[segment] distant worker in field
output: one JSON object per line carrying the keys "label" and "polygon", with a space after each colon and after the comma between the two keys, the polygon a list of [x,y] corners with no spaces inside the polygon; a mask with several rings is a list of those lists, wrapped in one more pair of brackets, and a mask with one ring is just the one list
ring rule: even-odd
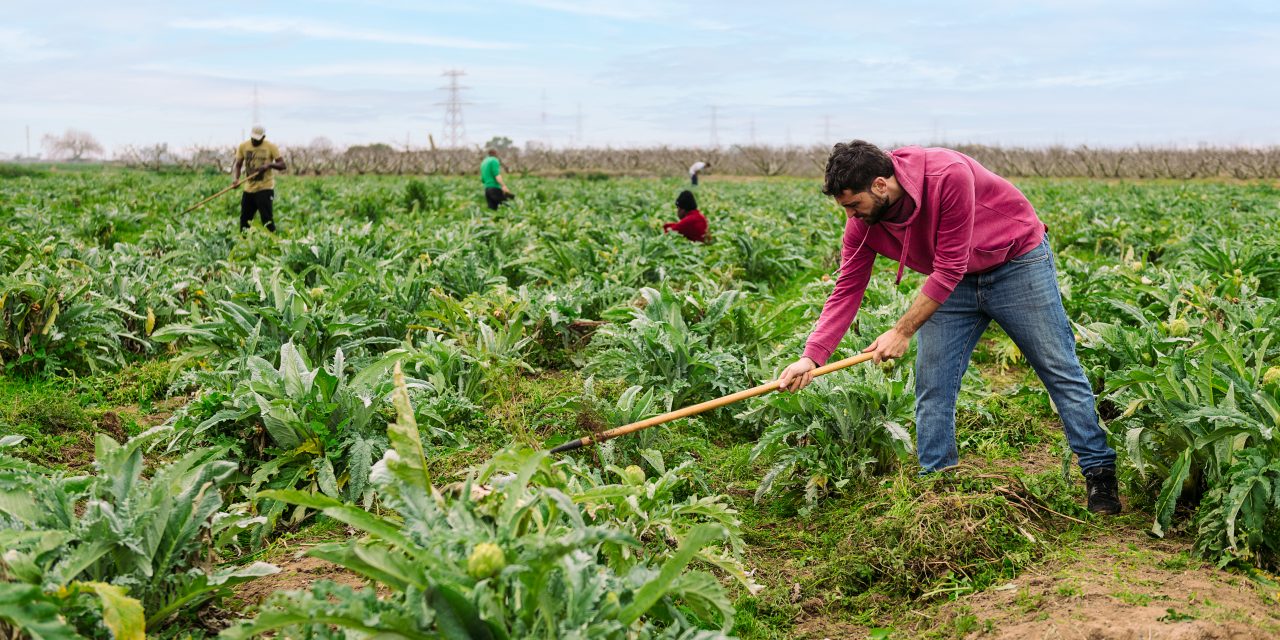
{"label": "distant worker in field", "polygon": [[276,144],[266,141],[265,129],[259,124],[252,128],[251,138],[238,146],[233,169],[233,185],[239,182],[242,168],[245,170],[246,178],[244,183],[241,204],[240,230],[247,229],[256,214],[260,216],[262,223],[269,230],[275,233],[276,227],[273,218],[274,182],[274,171],[286,171],[286,165]]}
{"label": "distant worker in field", "polygon": [[698,210],[697,202],[690,190],[684,190],[678,196],[675,202],[679,218],[678,222],[670,222],[663,225],[664,232],[675,231],[695,242],[704,242],[708,226],[707,218]]}
{"label": "distant worker in field", "polygon": [[1115,453],[1099,423],[1092,388],[1076,355],[1074,336],[1063,306],[1047,229],[1025,196],[1012,184],[959,152],[940,148],[903,147],[888,154],[870,143],[858,140],[835,145],[826,167],[823,191],[847,212],[837,281],[808,340],[802,357],[781,372],[779,389],[796,391],[811,383],[813,370],[827,361],[847,331],[861,304],[877,254],[898,261],[898,282],[905,266],[928,276],[907,312],[864,350],[877,362],[903,356],[917,334],[916,377],[917,455],[923,473],[942,471],[959,463],[955,429],[957,395],[974,347],[992,319],[1011,337],[1045,385],[1060,416],[1067,439],[1086,480],[1089,510],[1112,515],[1121,511],[1115,472]]}
{"label": "distant worker in field", "polygon": [[495,149],[489,148],[487,152],[487,156],[482,162],[480,168],[480,175],[484,190],[485,197],[488,207],[492,210],[497,210],[500,204],[513,197],[501,174],[501,164]]}
{"label": "distant worker in field", "polygon": [[710,164],[702,161],[698,161],[689,166],[689,173],[692,186],[697,186],[699,174],[704,170],[710,168]]}

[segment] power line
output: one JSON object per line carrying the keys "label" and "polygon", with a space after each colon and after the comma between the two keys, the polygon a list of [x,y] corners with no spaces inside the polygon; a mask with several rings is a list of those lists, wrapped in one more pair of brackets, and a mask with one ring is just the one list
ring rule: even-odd
{"label": "power line", "polygon": [[465,139],[465,131],[463,122],[461,92],[466,87],[459,85],[458,78],[465,75],[465,71],[450,69],[441,74],[449,78],[449,84],[441,89],[448,91],[448,97],[445,102],[436,104],[445,106],[445,139],[449,147],[457,148],[463,144]]}

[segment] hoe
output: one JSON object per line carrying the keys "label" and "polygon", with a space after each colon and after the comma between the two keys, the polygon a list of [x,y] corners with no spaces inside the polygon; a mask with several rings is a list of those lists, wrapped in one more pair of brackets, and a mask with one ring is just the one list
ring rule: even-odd
{"label": "hoe", "polygon": [[[700,403],[589,436],[566,442],[552,449],[551,453],[559,453],[602,442],[617,437],[682,418],[695,415],[749,398],[763,395],[778,389],[778,381],[774,380],[749,389],[740,391],[715,399]],[[864,353],[831,363],[813,370],[814,377],[837,371],[873,358],[873,354]]]}
{"label": "hoe", "polygon": [[179,215],[183,215],[199,208],[209,202],[240,186],[244,182],[250,179],[254,175],[261,173],[261,169],[251,174],[247,174],[239,180],[236,181],[231,185],[206,198],[185,210]]}

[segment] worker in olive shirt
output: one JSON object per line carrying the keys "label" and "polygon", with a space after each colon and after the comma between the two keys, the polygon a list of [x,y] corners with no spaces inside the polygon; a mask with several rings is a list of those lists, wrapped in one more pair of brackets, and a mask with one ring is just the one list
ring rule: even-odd
{"label": "worker in olive shirt", "polygon": [[275,232],[276,228],[273,218],[274,180],[274,171],[284,171],[287,167],[276,144],[266,141],[264,128],[259,125],[253,127],[250,140],[241,143],[237,149],[233,172],[233,185],[239,182],[242,168],[246,174],[241,203],[240,229],[247,229],[255,214],[259,214],[263,224],[268,230]]}
{"label": "worker in olive shirt", "polygon": [[497,209],[502,202],[512,197],[511,193],[500,174],[501,165],[496,153],[496,149],[487,149],[487,157],[481,162],[480,175],[483,186],[488,207],[493,210]]}

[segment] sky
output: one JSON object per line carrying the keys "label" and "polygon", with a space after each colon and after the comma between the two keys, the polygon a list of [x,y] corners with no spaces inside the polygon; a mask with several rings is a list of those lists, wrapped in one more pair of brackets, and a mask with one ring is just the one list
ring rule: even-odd
{"label": "sky", "polygon": [[1280,143],[1280,3],[1093,0],[830,2],[521,0],[480,2],[395,0],[280,2],[0,2],[0,158],[27,152],[39,153],[41,136],[73,128],[91,132],[111,154],[128,145],[228,146],[243,140],[256,118],[277,144],[306,144],[322,137],[339,146],[379,142],[412,147],[446,143],[447,70],[459,70],[463,143],[474,146],[500,135],[522,145],[533,142],[554,146],[694,146],[746,144],[821,144],[861,137],[883,145],[918,144],[1262,146]]}

